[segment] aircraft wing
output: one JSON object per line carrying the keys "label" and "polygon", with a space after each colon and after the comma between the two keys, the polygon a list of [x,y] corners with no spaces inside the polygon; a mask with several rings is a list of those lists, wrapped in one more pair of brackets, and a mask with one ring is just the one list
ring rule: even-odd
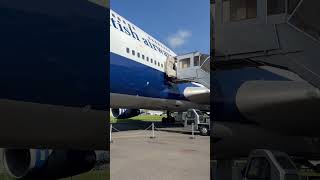
{"label": "aircraft wing", "polygon": [[183,92],[185,97],[189,100],[195,103],[200,104],[210,104],[210,89],[209,89],[205,87],[187,87]]}

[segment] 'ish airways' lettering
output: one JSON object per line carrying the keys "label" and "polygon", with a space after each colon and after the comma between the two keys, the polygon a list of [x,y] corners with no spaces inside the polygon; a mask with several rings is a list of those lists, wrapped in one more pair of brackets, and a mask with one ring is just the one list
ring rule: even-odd
{"label": "'ish airways' lettering", "polygon": [[133,29],[130,24],[126,23],[128,24],[128,26],[124,26],[119,20],[116,21],[115,19],[111,17],[110,20],[110,26],[130,36],[136,40],[141,42],[141,39],[142,40],[144,44],[150,48],[151,48],[156,51],[157,51],[166,56],[169,56],[169,53],[168,53],[164,50],[154,44],[149,41],[149,39],[145,38],[142,37],[140,40],[140,38],[137,33],[133,31]]}

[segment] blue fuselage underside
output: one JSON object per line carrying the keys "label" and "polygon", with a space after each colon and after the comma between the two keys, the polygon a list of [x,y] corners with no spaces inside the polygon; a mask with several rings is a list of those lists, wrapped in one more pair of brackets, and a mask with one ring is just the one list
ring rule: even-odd
{"label": "blue fuselage underside", "polygon": [[187,87],[195,87],[196,85],[189,83],[185,83],[170,85],[167,81],[164,72],[158,70],[150,67],[146,65],[132,60],[114,53],[110,53],[110,93],[122,94],[138,96],[154,98],[166,99],[179,100],[186,100],[183,94],[184,89]]}

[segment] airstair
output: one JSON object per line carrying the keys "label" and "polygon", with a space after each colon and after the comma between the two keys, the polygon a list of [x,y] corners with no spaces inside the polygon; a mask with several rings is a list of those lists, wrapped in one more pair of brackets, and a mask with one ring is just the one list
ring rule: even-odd
{"label": "airstair", "polygon": [[194,82],[199,83],[203,85],[208,88],[210,88],[210,56],[208,55],[202,54],[199,52],[194,52],[182,55],[181,55],[174,57],[168,57],[166,63],[166,70],[167,76],[171,78],[171,79],[174,83],[189,82]]}

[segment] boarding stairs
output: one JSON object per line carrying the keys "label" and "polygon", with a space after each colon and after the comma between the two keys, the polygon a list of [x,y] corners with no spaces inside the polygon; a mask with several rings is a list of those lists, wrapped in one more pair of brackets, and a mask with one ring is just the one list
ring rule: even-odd
{"label": "boarding stairs", "polygon": [[203,54],[199,52],[193,52],[186,54],[177,56],[173,58],[174,57],[168,57],[166,65],[166,72],[169,77],[172,77],[172,82],[177,83],[190,82],[194,82],[199,83],[206,87],[210,89],[210,56]]}

